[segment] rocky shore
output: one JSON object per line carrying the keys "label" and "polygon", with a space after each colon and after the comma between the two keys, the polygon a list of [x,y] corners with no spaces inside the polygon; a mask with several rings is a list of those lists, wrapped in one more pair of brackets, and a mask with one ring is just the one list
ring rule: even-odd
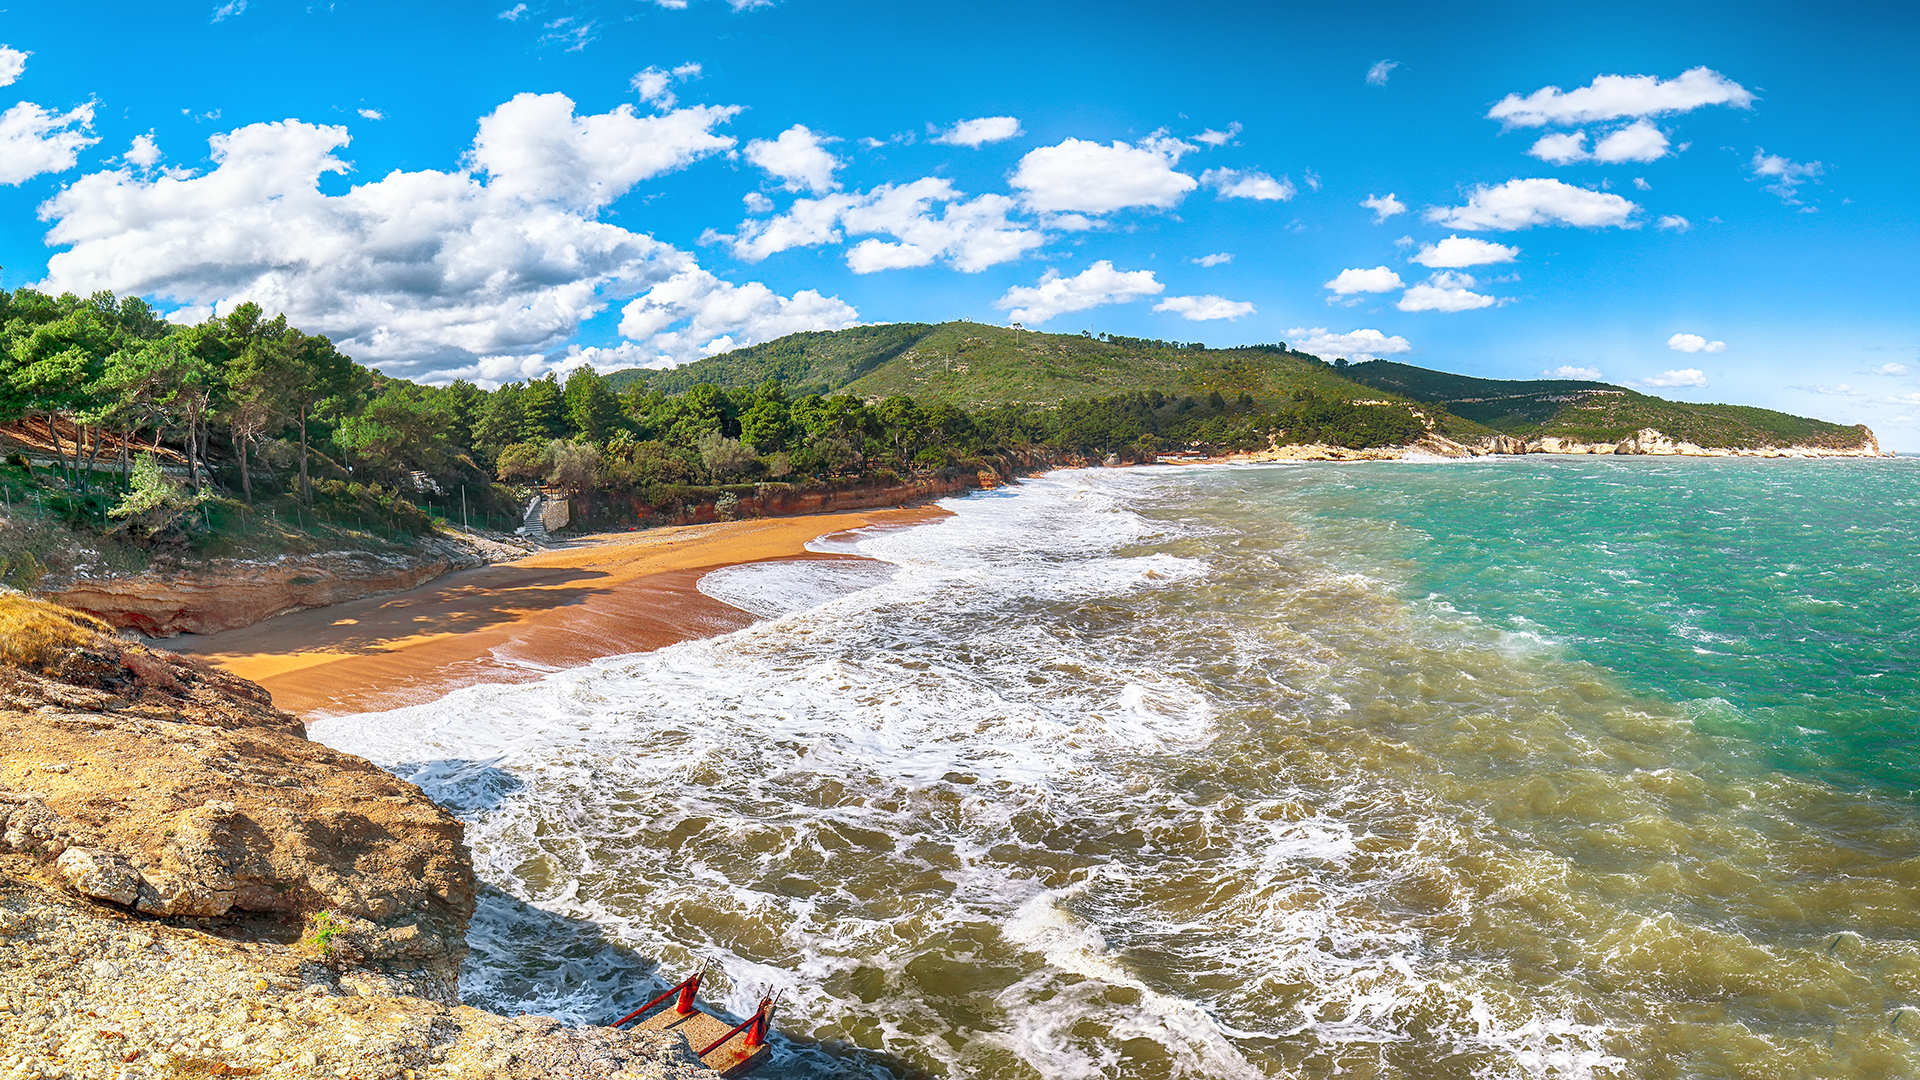
{"label": "rocky shore", "polygon": [[567,1028],[545,1018],[504,1018],[459,1005],[457,983],[476,886],[459,821],[410,785],[361,759],[309,742],[300,720],[275,708],[259,687],[201,664],[113,637],[97,620],[16,595],[0,598],[0,1078],[167,1078],[188,1076],[688,1077],[707,1075],[680,1038]]}
{"label": "rocky shore", "polygon": [[1583,442],[1550,436],[1530,439],[1499,435],[1463,442],[1433,433],[1408,446],[1378,447],[1355,450],[1321,443],[1277,445],[1268,450],[1229,455],[1227,460],[1246,462],[1348,460],[1397,460],[1422,457],[1458,458],[1541,454],[1586,456],[1597,455],[1782,458],[1875,458],[1893,456],[1881,450],[1871,430],[1865,430],[1859,447],[1792,445],[1745,447],[1706,447],[1670,437],[1656,429],[1645,428],[1618,442]]}

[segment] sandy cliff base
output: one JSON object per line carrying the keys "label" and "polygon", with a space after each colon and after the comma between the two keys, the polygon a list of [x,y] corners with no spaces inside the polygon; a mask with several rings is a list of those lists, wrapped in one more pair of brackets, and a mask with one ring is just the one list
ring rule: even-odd
{"label": "sandy cliff base", "polygon": [[507,564],[460,571],[410,591],[291,614],[239,630],[170,640],[166,647],[193,654],[267,688],[278,706],[302,715],[350,713],[426,702],[462,685],[536,680],[547,671],[739,629],[753,617],[697,592],[698,577],[719,566],[772,559],[821,558],[804,550],[807,542],[823,535],[871,526],[900,526],[942,514],[938,509],[919,507],[716,523],[592,537]]}

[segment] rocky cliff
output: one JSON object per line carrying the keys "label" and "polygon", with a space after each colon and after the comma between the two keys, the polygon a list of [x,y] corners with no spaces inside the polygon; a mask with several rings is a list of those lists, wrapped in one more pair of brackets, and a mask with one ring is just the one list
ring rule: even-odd
{"label": "rocky cliff", "polygon": [[96,619],[16,595],[0,595],[0,1076],[349,1075],[393,1077],[410,1068],[434,1075],[526,1077],[694,1076],[700,1073],[681,1041],[565,1029],[549,1020],[510,1021],[459,1006],[456,987],[476,885],[459,821],[410,785],[358,758],[307,741],[301,721],[276,709],[259,687],[187,660],[115,638]]}

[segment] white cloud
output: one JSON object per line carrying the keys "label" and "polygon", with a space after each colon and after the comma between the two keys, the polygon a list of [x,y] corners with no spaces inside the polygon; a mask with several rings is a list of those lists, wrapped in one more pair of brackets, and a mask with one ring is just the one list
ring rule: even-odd
{"label": "white cloud", "polygon": [[656,66],[650,66],[631,77],[630,86],[641,99],[661,109],[672,109],[677,99],[671,88],[675,81],[699,77],[703,70],[701,64],[690,62],[671,69],[663,69]]}
{"label": "white cloud", "polygon": [[123,159],[128,163],[143,170],[150,169],[161,159],[162,153],[157,146],[153,133],[149,132],[134,137],[128,149],[123,155]]}
{"label": "white cloud", "polygon": [[1688,231],[1691,227],[1690,221],[1681,215],[1663,215],[1656,221],[1656,227],[1661,230],[1670,230],[1680,232]]}
{"label": "white cloud", "polygon": [[1538,225],[1561,224],[1588,228],[1627,227],[1639,207],[1621,196],[1579,188],[1550,178],[1514,179],[1498,186],[1476,186],[1464,207],[1431,207],[1424,216],[1429,222],[1469,230],[1516,230]]}
{"label": "white cloud", "polygon": [[520,198],[557,202],[583,209],[597,209],[613,202],[640,180],[671,171],[736,145],[732,137],[715,134],[712,129],[740,112],[738,107],[696,106],[656,116],[640,116],[624,104],[607,113],[575,117],[572,100],[559,93],[537,95],[522,92],[481,120],[471,155],[472,163],[489,174],[488,187]]}
{"label": "white cloud", "polygon": [[1874,369],[1872,373],[1886,376],[1904,376],[1909,374],[1911,370],[1908,364],[1895,362],[1884,364]]}
{"label": "white cloud", "polygon": [[1589,156],[1585,146],[1587,136],[1585,130],[1566,133],[1553,133],[1542,136],[1526,153],[1556,166],[1587,160]]}
{"label": "white cloud", "polygon": [[1668,155],[1669,142],[1665,134],[1651,122],[1643,119],[1616,131],[1602,139],[1594,148],[1593,159],[1603,163],[1650,162]]}
{"label": "white cloud", "polygon": [[1221,252],[1206,255],[1188,260],[1198,265],[1209,268],[1231,262],[1234,257],[1231,253]]}
{"label": "white cloud", "polygon": [[1755,177],[1774,177],[1774,183],[1766,185],[1764,189],[1778,196],[1790,205],[1798,205],[1797,190],[1801,184],[1822,174],[1823,166],[1821,162],[1798,163],[1777,155],[1766,155],[1762,149],[1757,149],[1750,165]]}
{"label": "white cloud", "polygon": [[69,248],[51,256],[43,289],[87,294],[102,289],[220,312],[249,299],[311,331],[328,334],[347,352],[399,376],[436,378],[489,357],[525,356],[561,342],[616,295],[630,295],[693,267],[693,257],[642,234],[597,220],[597,211],[641,181],[729,147],[733,141],[712,132],[736,110],[703,108],[643,119],[626,109],[577,117],[565,96],[520,95],[483,118],[465,170],[393,172],[336,196],[320,191],[321,176],[351,170],[334,152],[350,140],[346,128],[289,121],[250,125],[210,139],[213,168],[202,176],[180,171],[145,180],[126,169],[85,174],[43,205],[50,244]]}
{"label": "white cloud", "polygon": [[381,111],[370,108],[359,108],[357,111],[358,115],[365,119],[372,121],[377,121],[385,119],[384,115]]}
{"label": "white cloud", "polygon": [[1405,249],[1414,246],[1415,242],[1414,238],[1409,235],[1400,237],[1394,242],[1395,248]]}
{"label": "white cloud", "polygon": [[1284,176],[1277,181],[1263,172],[1221,168],[1204,171],[1200,178],[1201,184],[1218,190],[1220,198],[1248,198],[1265,201],[1285,201],[1293,198],[1298,189]]}
{"label": "white cloud", "polygon": [[1412,347],[1406,338],[1399,336],[1388,336],[1375,329],[1357,329],[1348,333],[1333,333],[1325,328],[1293,328],[1285,332],[1291,348],[1325,359],[1343,357],[1355,360],[1367,360],[1411,351]]}
{"label": "white cloud", "polygon": [[1450,313],[1478,309],[1492,306],[1498,302],[1494,297],[1473,292],[1478,282],[1471,275],[1444,271],[1432,275],[1428,282],[1409,287],[1395,307],[1405,312],[1436,311]]}
{"label": "white cloud", "polygon": [[841,329],[857,323],[857,310],[835,297],[824,297],[815,290],[803,290],[784,298],[757,281],[735,286],[698,267],[690,267],[655,285],[623,308],[619,333],[662,357],[678,363],[803,331]]}
{"label": "white cloud", "polygon": [[1365,80],[1368,85],[1383,86],[1387,84],[1390,73],[1393,69],[1400,65],[1398,61],[1386,60],[1381,60],[1372,65],[1367,72]]}
{"label": "white cloud", "polygon": [[1373,211],[1376,216],[1376,223],[1381,223],[1395,215],[1406,212],[1407,206],[1396,198],[1394,193],[1390,192],[1386,197],[1376,197],[1370,194],[1368,198],[1362,201],[1359,205]]}
{"label": "white cloud", "polygon": [[1565,380],[1598,381],[1603,377],[1600,369],[1593,367],[1563,365],[1556,368],[1543,371],[1539,373],[1542,378]]}
{"label": "white cloud", "polygon": [[1038,211],[1080,211],[1098,214],[1129,207],[1170,208],[1198,185],[1194,178],[1172,168],[1189,144],[1153,135],[1136,146],[1117,141],[1109,145],[1069,138],[1059,144],[1029,151],[1021,160],[1009,184],[1022,192],[1022,202]]}
{"label": "white cloud", "polygon": [[49,111],[34,103],[22,101],[0,114],[0,184],[17,185],[36,175],[63,172],[77,165],[77,152],[98,142],[91,134],[95,105],[91,102],[77,106],[65,114]]}
{"label": "white cloud", "polygon": [[1700,352],[1717,353],[1725,351],[1726,343],[1722,341],[1710,341],[1699,335],[1687,333],[1676,333],[1668,339],[1667,346],[1670,350],[1688,353],[1696,353]]}
{"label": "white cloud", "polygon": [[977,148],[985,143],[1002,141],[1016,137],[1024,133],[1019,120],[1011,116],[992,116],[959,121],[954,127],[933,137],[931,142]]}
{"label": "white cloud", "polygon": [[1034,287],[1014,286],[993,305],[1007,311],[1011,322],[1038,324],[1062,314],[1108,304],[1126,303],[1143,296],[1156,295],[1164,291],[1164,285],[1156,280],[1152,271],[1143,270],[1127,272],[1117,271],[1109,260],[1099,260],[1074,277],[1062,277],[1057,269],[1049,269]]}
{"label": "white cloud", "polygon": [[[1010,197],[991,193],[967,199],[946,179],[928,177],[902,185],[883,184],[866,193],[834,194],[817,199],[798,198],[785,214],[767,220],[745,220],[731,236],[709,232],[702,242],[726,242],[736,258],[755,262],[791,248],[841,242],[844,234],[893,236],[897,242],[863,241],[848,252],[847,263],[856,273],[921,266],[942,258],[964,272],[976,272],[992,265],[1013,260],[1045,242],[1044,233],[1007,220],[1017,206]],[[931,211],[934,202],[946,203],[938,216]]]}
{"label": "white cloud", "polygon": [[1633,177],[1632,181],[1636,189],[1643,191],[1651,190],[1652,185],[1642,177]]}
{"label": "white cloud", "polygon": [[228,0],[230,1],[215,8],[211,18],[211,23],[220,23],[228,18],[243,14],[248,9],[248,0]]}
{"label": "white cloud", "polygon": [[1681,369],[1666,371],[1659,375],[1642,380],[1629,380],[1628,385],[1639,387],[1661,388],[1694,387],[1705,388],[1708,384],[1705,374],[1698,369]]}
{"label": "white cloud", "polygon": [[1242,125],[1238,121],[1230,123],[1225,131],[1208,129],[1193,138],[1197,141],[1215,148],[1228,144],[1242,129]]}
{"label": "white cloud", "polygon": [[1866,396],[1866,392],[1854,388],[1846,383],[1840,383],[1833,387],[1817,386],[1798,387],[1821,395],[1839,396]]}
{"label": "white cloud", "polygon": [[783,186],[790,191],[808,190],[817,194],[839,189],[832,175],[843,163],[824,149],[825,140],[803,125],[797,123],[773,140],[756,139],[748,143],[744,153],[747,160],[783,182]]}
{"label": "white cloud", "polygon": [[25,70],[27,59],[31,53],[0,45],[0,87],[11,85],[19,79]]}
{"label": "white cloud", "polygon": [[1255,305],[1249,302],[1233,301],[1214,295],[1169,297],[1153,307],[1153,311],[1177,313],[1188,321],[1233,320],[1256,312]]}
{"label": "white cloud", "polygon": [[499,12],[496,17],[508,21],[516,21],[528,12],[528,4],[524,3],[517,3],[514,7]]}
{"label": "white cloud", "polygon": [[1519,248],[1473,238],[1464,238],[1453,235],[1437,243],[1424,246],[1411,260],[1431,268],[1459,269],[1472,266],[1511,262],[1519,253]]}
{"label": "white cloud", "polygon": [[1323,287],[1342,297],[1360,293],[1382,293],[1402,288],[1404,283],[1396,272],[1383,265],[1371,269],[1351,268],[1345,269],[1333,279],[1324,283]]}
{"label": "white cloud", "polygon": [[1505,127],[1538,127],[1553,124],[1567,125],[1629,117],[1646,117],[1691,110],[1708,105],[1726,104],[1748,109],[1754,96],[1735,82],[1705,67],[1696,67],[1671,80],[1662,81],[1653,76],[1598,76],[1591,85],[1566,92],[1550,85],[1523,98],[1511,93],[1490,109],[1488,118],[1502,121]]}

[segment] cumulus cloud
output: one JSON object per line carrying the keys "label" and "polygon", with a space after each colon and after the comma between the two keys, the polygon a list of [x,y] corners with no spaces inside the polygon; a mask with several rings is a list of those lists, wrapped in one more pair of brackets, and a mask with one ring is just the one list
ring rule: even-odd
{"label": "cumulus cloud", "polygon": [[703,69],[701,64],[690,62],[671,69],[663,69],[656,66],[650,66],[634,75],[630,81],[630,86],[641,99],[661,109],[672,109],[677,99],[671,88],[674,82],[699,77]]}
{"label": "cumulus cloud", "polygon": [[0,114],[0,184],[17,185],[34,176],[65,171],[77,165],[77,152],[98,142],[91,134],[95,105],[89,101],[65,113],[50,111],[36,104],[22,101]]}
{"label": "cumulus cloud", "polygon": [[1249,302],[1229,300],[1215,295],[1169,297],[1153,307],[1153,311],[1176,313],[1188,321],[1233,320],[1256,312],[1255,305]]}
{"label": "cumulus cloud", "polygon": [[1289,329],[1286,334],[1290,347],[1323,359],[1341,357],[1357,360],[1369,360],[1410,351],[1412,347],[1406,338],[1399,336],[1388,336],[1375,329],[1359,329],[1346,333],[1334,333],[1323,327]]}
{"label": "cumulus cloud", "polygon": [[[1568,133],[1554,133],[1543,136],[1527,151],[1530,155],[1553,164],[1560,165],[1582,162],[1595,162],[1609,164],[1627,162],[1651,162],[1669,154],[1669,142],[1666,135],[1649,121],[1643,119],[1613,132],[1601,139],[1590,154],[1585,147],[1587,135],[1584,129]],[[1635,181],[1644,190],[1647,186],[1643,180]]]}
{"label": "cumulus cloud", "polygon": [[1398,61],[1386,60],[1381,60],[1372,65],[1369,69],[1365,78],[1367,84],[1375,86],[1383,86],[1387,84],[1390,73],[1393,69],[1400,65]]}
{"label": "cumulus cloud", "polygon": [[1797,388],[1824,395],[1839,396],[1866,396],[1866,392],[1854,388],[1849,384],[1843,382],[1831,387],[1821,386],[1806,386]]}
{"label": "cumulus cloud", "polygon": [[11,85],[19,79],[24,72],[27,59],[31,53],[14,49],[0,44],[0,87]]}
{"label": "cumulus cloud", "polygon": [[51,256],[43,289],[87,294],[104,288],[207,311],[225,311],[249,299],[339,343],[345,351],[401,376],[440,378],[489,358],[528,356],[562,341],[615,296],[629,296],[694,267],[692,257],[645,235],[597,220],[597,212],[643,180],[729,148],[734,141],[713,131],[736,110],[705,107],[645,118],[628,109],[577,117],[567,97],[519,95],[484,118],[463,170],[394,172],[335,196],[320,191],[321,177],[351,169],[335,152],[350,141],[346,128],[289,121],[249,125],[210,139],[213,168],[201,176],[178,170],[147,180],[126,169],[85,174],[43,205],[50,244],[68,248]]}
{"label": "cumulus cloud", "polygon": [[1003,141],[1023,134],[1020,120],[1011,116],[994,116],[959,121],[953,128],[935,135],[930,141],[937,143],[977,148],[985,143]]}
{"label": "cumulus cloud", "polygon": [[1720,353],[1726,350],[1726,343],[1722,341],[1711,341],[1699,335],[1687,333],[1676,333],[1668,339],[1667,346],[1670,350],[1687,353]]}
{"label": "cumulus cloud", "polygon": [[1220,252],[1194,258],[1189,261],[1198,265],[1209,268],[1231,262],[1234,257],[1232,253]]}
{"label": "cumulus cloud", "polygon": [[1560,224],[1587,228],[1628,227],[1639,206],[1619,195],[1592,191],[1545,178],[1514,179],[1498,186],[1477,185],[1463,207],[1432,207],[1424,215],[1429,222],[1472,231],[1487,230],[1510,231],[1540,225]]}
{"label": "cumulus cloud", "polygon": [[1196,179],[1173,168],[1190,144],[1159,136],[1151,136],[1135,146],[1117,140],[1110,145],[1070,138],[1056,145],[1031,150],[1021,160],[1010,182],[1027,206],[1038,211],[1078,211],[1099,214],[1130,207],[1171,208],[1198,185]]}
{"label": "cumulus cloud", "polygon": [[243,14],[248,9],[248,0],[228,0],[230,1],[214,8],[210,22],[219,23],[229,18]]}
{"label": "cumulus cloud", "polygon": [[1593,155],[1594,160],[1602,163],[1651,162],[1667,155],[1669,150],[1669,142],[1665,134],[1651,122],[1643,119],[1609,134],[1596,145]]}
{"label": "cumulus cloud", "polygon": [[1451,313],[1488,307],[1498,302],[1494,297],[1473,292],[1478,283],[1471,275],[1444,271],[1432,276],[1429,281],[1409,287],[1395,307],[1405,312],[1434,311]]}
{"label": "cumulus cloud", "polygon": [[1202,185],[1218,190],[1220,198],[1248,198],[1265,201],[1288,201],[1298,192],[1290,180],[1284,176],[1277,181],[1263,172],[1221,168],[1208,170],[1201,174],[1200,181]]}
{"label": "cumulus cloud", "polygon": [[1347,296],[1359,293],[1383,293],[1404,287],[1404,283],[1396,272],[1384,265],[1369,269],[1353,268],[1345,269],[1333,279],[1324,283],[1323,287],[1340,296]]}
{"label": "cumulus cloud", "polygon": [[802,124],[796,124],[772,140],[757,139],[748,143],[744,153],[747,160],[783,182],[783,186],[790,191],[808,190],[817,194],[838,189],[832,174],[843,164],[823,147],[826,140]]}
{"label": "cumulus cloud", "polygon": [[1228,144],[1242,129],[1242,125],[1237,121],[1229,124],[1225,131],[1207,129],[1193,138],[1197,141],[1215,148]]}
{"label": "cumulus cloud", "polygon": [[1014,286],[993,305],[1007,311],[1011,322],[1038,324],[1061,314],[1109,304],[1128,303],[1140,297],[1160,294],[1165,289],[1150,270],[1118,272],[1109,260],[1099,260],[1074,277],[1063,277],[1056,269],[1049,269],[1035,287]]}
{"label": "cumulus cloud", "polygon": [[1679,232],[1688,231],[1691,227],[1690,221],[1681,215],[1663,215],[1656,221],[1656,227],[1661,230],[1669,230]]}
{"label": "cumulus cloud", "polygon": [[515,5],[511,8],[500,11],[496,17],[503,20],[512,22],[517,21],[528,12],[528,5],[523,2]]}
{"label": "cumulus cloud", "polygon": [[1424,246],[1411,260],[1431,268],[1457,269],[1474,266],[1510,262],[1519,254],[1519,248],[1473,238],[1464,238],[1454,235],[1436,243]]}
{"label": "cumulus cloud", "polygon": [[1886,376],[1906,376],[1912,371],[1908,364],[1894,362],[1881,365],[1873,370],[1874,374]]}
{"label": "cumulus cloud", "polygon": [[123,158],[127,163],[144,170],[151,169],[161,159],[162,154],[157,145],[153,133],[150,132],[135,136]]}
{"label": "cumulus cloud", "polygon": [[1376,223],[1382,223],[1390,217],[1407,211],[1407,206],[1396,198],[1394,193],[1390,192],[1386,197],[1376,197],[1370,194],[1368,198],[1361,201],[1360,205],[1374,212]]}
{"label": "cumulus cloud", "polygon": [[857,323],[857,310],[835,297],[825,297],[815,290],[803,290],[784,298],[757,281],[735,286],[698,267],[690,267],[655,285],[623,307],[619,333],[665,360],[679,363],[802,331],[842,329]]}
{"label": "cumulus cloud", "polygon": [[1642,177],[1633,177],[1632,181],[1636,189],[1644,191],[1651,190],[1652,185]]}
{"label": "cumulus cloud", "polygon": [[[894,241],[864,240],[848,252],[847,263],[857,273],[922,266],[942,258],[963,272],[976,272],[992,265],[1013,260],[1045,242],[1044,233],[1008,220],[1018,206],[1010,197],[990,193],[968,199],[946,179],[930,177],[899,185],[881,184],[870,191],[797,199],[786,213],[773,218],[745,220],[731,236],[708,232],[702,242],[725,242],[735,257],[752,263],[791,248],[841,242],[845,235],[891,235]],[[937,215],[932,208],[934,203],[946,204]]]}
{"label": "cumulus cloud", "polygon": [[1698,369],[1680,369],[1667,371],[1643,380],[1629,380],[1628,385],[1639,387],[1662,388],[1695,387],[1703,388],[1709,385],[1704,373]]}
{"label": "cumulus cloud", "polygon": [[1556,368],[1545,370],[1539,373],[1541,377],[1551,379],[1591,381],[1598,381],[1603,377],[1600,369],[1593,367],[1563,365]]}
{"label": "cumulus cloud", "polygon": [[1755,177],[1773,178],[1773,183],[1765,185],[1764,189],[1778,196],[1789,205],[1798,205],[1797,192],[1801,184],[1822,174],[1824,165],[1818,161],[1799,163],[1778,155],[1768,155],[1761,149],[1757,149],[1750,166]]}
{"label": "cumulus cloud", "polygon": [[385,119],[384,114],[378,110],[370,108],[359,108],[357,111],[358,115],[365,119],[372,121],[377,121]]}
{"label": "cumulus cloud", "polygon": [[1599,76],[1588,86],[1565,91],[1551,85],[1526,96],[1511,93],[1492,107],[1486,117],[1501,121],[1506,128],[1579,124],[1628,117],[1645,117],[1689,111],[1705,106],[1725,104],[1740,108],[1750,108],[1754,96],[1737,83],[1703,66],[1688,70],[1675,79],[1663,81],[1653,76]]}

